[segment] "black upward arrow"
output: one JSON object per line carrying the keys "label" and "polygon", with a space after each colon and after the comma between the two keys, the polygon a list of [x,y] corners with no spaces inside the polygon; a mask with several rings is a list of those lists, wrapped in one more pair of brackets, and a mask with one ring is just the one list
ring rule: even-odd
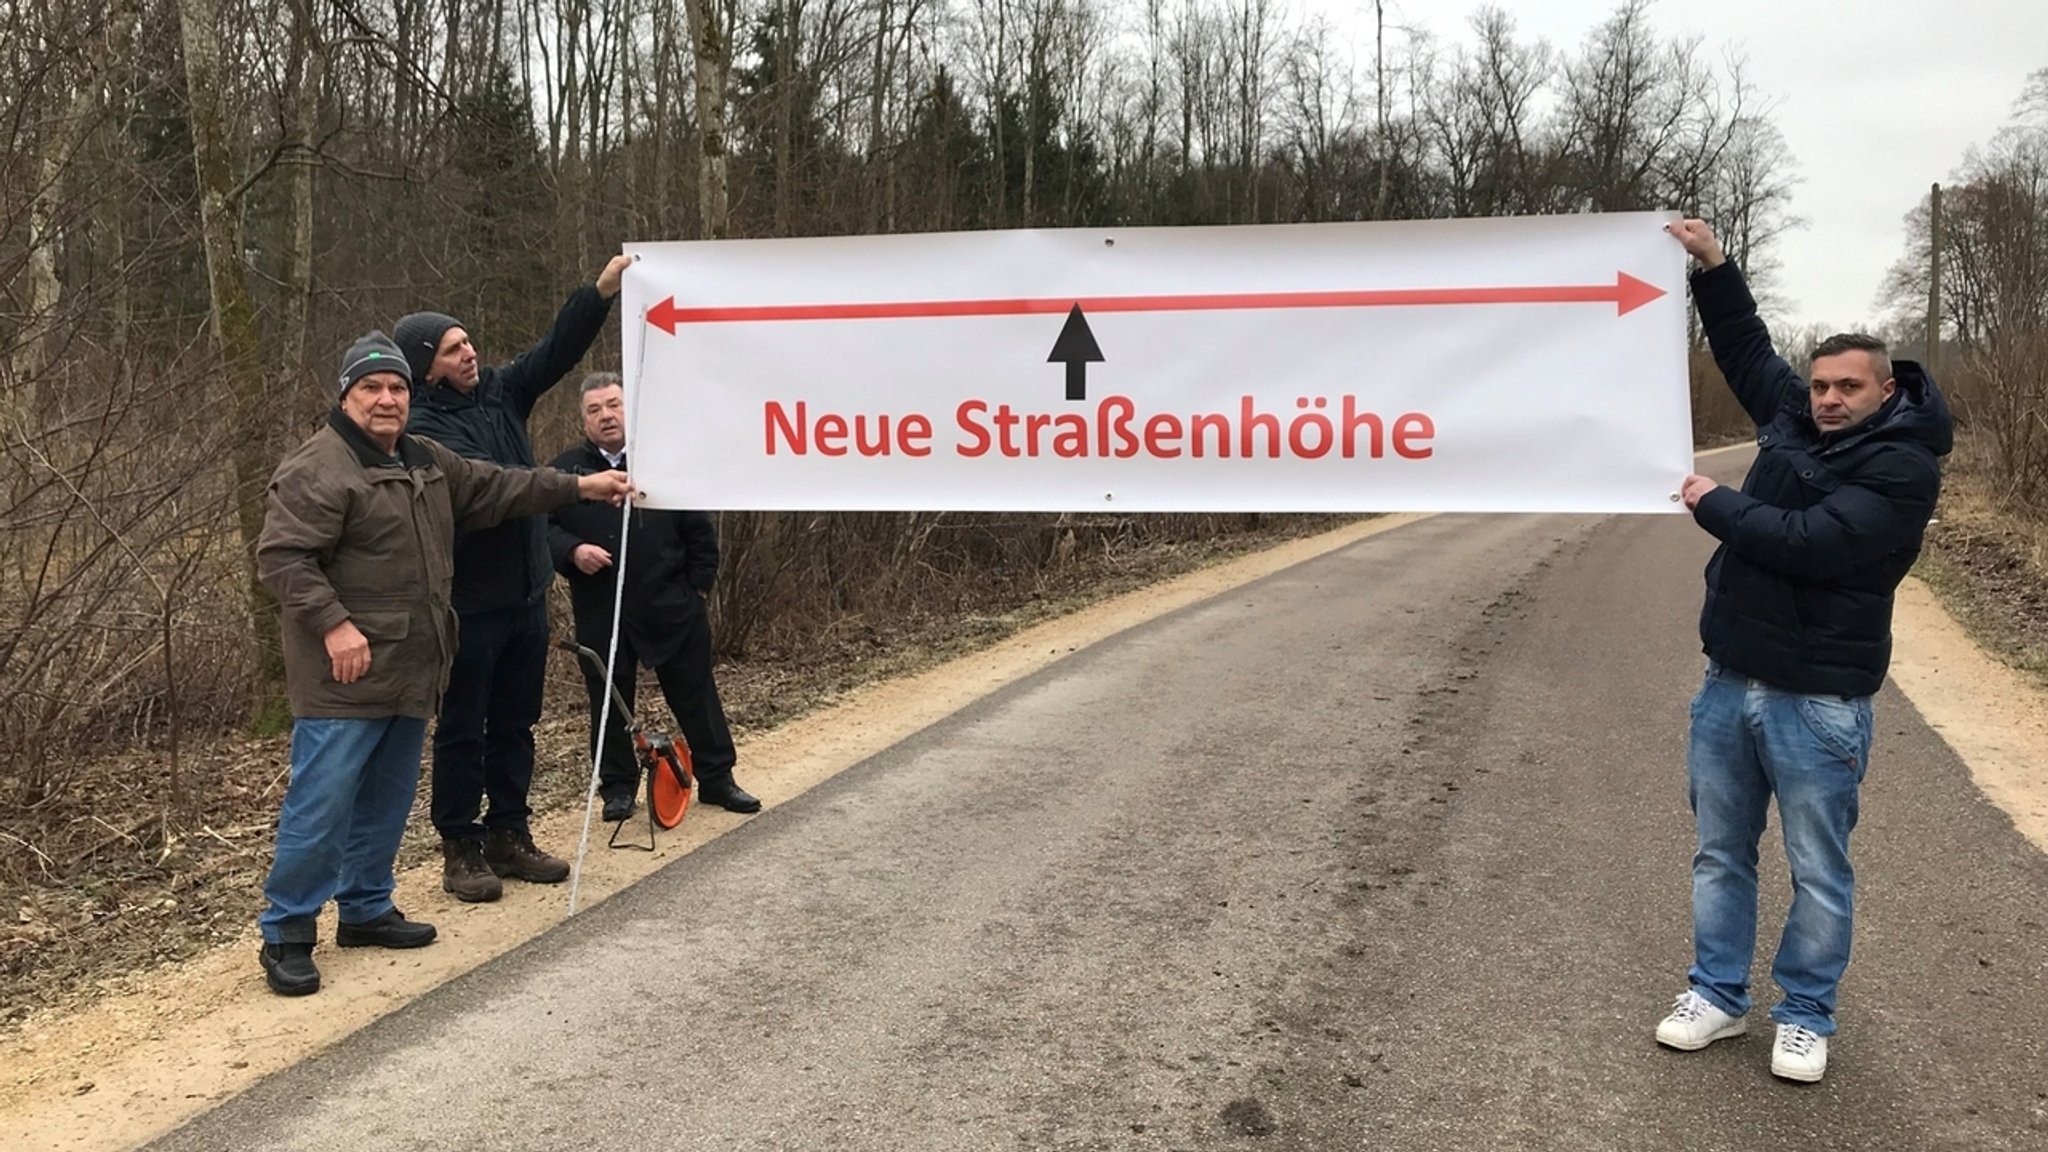
{"label": "black upward arrow", "polygon": [[1091,331],[1080,306],[1077,302],[1072,308],[1048,358],[1048,362],[1066,362],[1066,399],[1070,401],[1085,401],[1086,379],[1086,365],[1091,362],[1104,362],[1104,357]]}

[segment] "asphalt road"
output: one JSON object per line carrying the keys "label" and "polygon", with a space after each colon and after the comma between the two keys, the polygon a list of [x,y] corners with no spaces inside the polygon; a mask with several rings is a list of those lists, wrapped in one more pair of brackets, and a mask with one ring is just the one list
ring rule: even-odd
{"label": "asphalt road", "polygon": [[1782,856],[1768,838],[1758,1007],[1750,1037],[1681,1056],[1651,1040],[1689,960],[1689,827],[1682,760],[1686,706],[1702,665],[1693,631],[1708,540],[1684,518],[1437,517],[1368,540],[1086,649],[754,820],[640,885],[199,1118],[153,1146],[164,1150],[843,1149],[2048,1149],[2048,865],[1972,787],[1965,769],[1895,690],[1885,691],[1855,850],[1861,879],[1857,937],[1827,1081],[1797,1088],[1769,1077],[1768,964],[1786,901]]}

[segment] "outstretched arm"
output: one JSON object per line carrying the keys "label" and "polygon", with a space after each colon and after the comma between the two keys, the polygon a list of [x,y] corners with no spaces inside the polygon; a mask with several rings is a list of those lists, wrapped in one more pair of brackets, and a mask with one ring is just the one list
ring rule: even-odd
{"label": "outstretched arm", "polygon": [[604,500],[620,505],[632,491],[625,472],[611,471],[578,476],[551,468],[509,468],[461,457],[430,439],[421,438],[419,442],[426,445],[447,478],[456,528],[466,531],[490,526],[510,518],[545,513],[583,499]]}
{"label": "outstretched arm", "polygon": [[566,301],[549,332],[532,348],[501,370],[499,380],[522,417],[529,416],[537,401],[579,363],[603,329],[613,301],[620,289],[623,272],[633,259],[621,254],[609,261],[594,285],[579,287]]}
{"label": "outstretched arm", "polygon": [[1758,427],[1769,423],[1783,412],[1804,409],[1806,385],[1773,347],[1767,328],[1757,314],[1756,303],[1738,268],[1728,260],[1721,244],[1705,221],[1689,219],[1665,227],[1702,267],[1691,277],[1694,299],[1712,353],[1732,392]]}

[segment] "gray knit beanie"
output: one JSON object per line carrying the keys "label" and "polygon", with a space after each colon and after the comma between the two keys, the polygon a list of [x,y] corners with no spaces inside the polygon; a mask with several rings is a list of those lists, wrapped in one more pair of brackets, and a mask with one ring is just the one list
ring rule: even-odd
{"label": "gray knit beanie", "polygon": [[431,384],[430,372],[442,338],[449,329],[462,326],[453,317],[435,312],[415,312],[399,318],[394,327],[394,339],[411,366],[413,383],[424,387]]}
{"label": "gray knit beanie", "polygon": [[343,365],[339,379],[339,395],[344,396],[355,383],[372,374],[391,373],[406,378],[410,384],[415,376],[399,347],[379,330],[374,330],[353,342],[343,357]]}

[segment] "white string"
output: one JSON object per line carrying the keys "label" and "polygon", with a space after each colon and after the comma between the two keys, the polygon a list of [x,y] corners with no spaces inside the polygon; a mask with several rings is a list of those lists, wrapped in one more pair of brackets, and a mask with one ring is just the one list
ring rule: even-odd
{"label": "white string", "polygon": [[[589,841],[593,812],[600,783],[602,762],[609,719],[614,695],[608,689],[603,696],[586,798],[586,805],[576,858],[572,871],[568,915],[573,916],[577,910],[581,875]],[[623,599],[625,568],[634,501],[629,497],[622,502],[622,519],[618,555],[615,559],[616,577],[609,649],[605,657],[603,673],[609,684],[616,683],[618,673],[616,663]],[[633,405],[627,420],[627,456],[635,457],[638,405]],[[644,310],[641,319],[643,328],[635,377],[636,384],[644,367],[646,337],[644,326],[646,319]]]}
{"label": "white string", "polygon": [[[612,703],[612,694],[608,689],[604,694],[586,797],[586,805],[575,863],[572,874],[568,913],[573,916],[577,909],[581,874],[589,840],[592,817],[600,783],[602,760]],[[616,683],[616,665],[617,643],[623,596],[623,581],[632,508],[629,498],[624,504],[621,528],[619,554],[615,562],[619,574],[616,580],[611,642],[601,671],[608,682]]]}

